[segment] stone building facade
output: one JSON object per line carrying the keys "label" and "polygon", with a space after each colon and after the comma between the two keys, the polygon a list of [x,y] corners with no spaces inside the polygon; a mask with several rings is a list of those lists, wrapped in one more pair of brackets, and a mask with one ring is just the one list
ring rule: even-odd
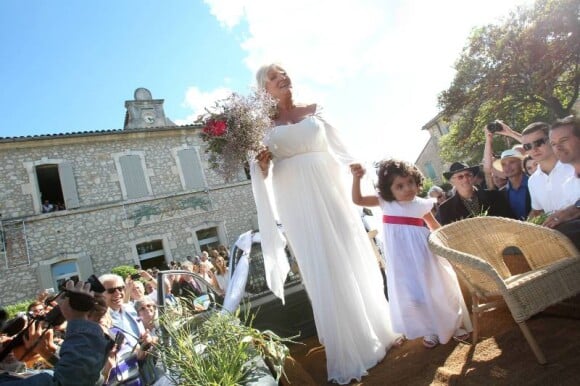
{"label": "stone building facade", "polygon": [[415,163],[424,176],[432,180],[436,185],[440,185],[445,182],[446,182],[443,176],[443,172],[447,170],[449,165],[440,158],[440,149],[438,143],[440,138],[449,132],[449,123],[442,119],[441,113],[439,114],[422,127],[422,130],[429,130],[430,138],[419,155]]}
{"label": "stone building facade", "polygon": [[0,306],[35,297],[39,290],[58,287],[64,279],[76,276],[82,280],[93,274],[100,275],[119,265],[137,265],[147,268],[174,261],[182,261],[210,246],[231,245],[242,232],[256,228],[256,210],[250,182],[242,168],[237,179],[228,182],[209,168],[198,126],[177,126],[164,116],[162,100],[153,100],[148,90],[139,88],[135,93],[135,100],[126,102],[125,129],[27,137],[0,138],[0,236]]}

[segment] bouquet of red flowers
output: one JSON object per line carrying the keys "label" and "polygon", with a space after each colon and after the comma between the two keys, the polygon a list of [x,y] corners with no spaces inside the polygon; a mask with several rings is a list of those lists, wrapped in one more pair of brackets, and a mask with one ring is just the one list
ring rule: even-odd
{"label": "bouquet of red flowers", "polygon": [[245,96],[234,93],[227,98],[216,102],[211,109],[206,108],[206,113],[200,116],[195,122],[203,126],[201,133],[202,140],[207,144],[206,152],[209,156],[210,167],[218,171],[227,181],[237,175],[247,161],[249,157],[254,157],[263,147],[262,141],[267,130],[273,126],[272,119],[276,110],[276,102],[270,95],[263,91],[256,91],[250,95]]}

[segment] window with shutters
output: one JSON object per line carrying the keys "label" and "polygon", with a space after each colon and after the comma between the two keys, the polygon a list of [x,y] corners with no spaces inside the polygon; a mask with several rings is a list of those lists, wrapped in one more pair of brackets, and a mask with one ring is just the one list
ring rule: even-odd
{"label": "window with shutters", "polygon": [[122,180],[121,182],[124,199],[135,199],[145,197],[151,195],[149,183],[145,174],[142,155],[130,154],[128,155],[123,155],[118,158]]}
{"label": "window with shutters", "polygon": [[198,190],[206,188],[205,178],[198,153],[195,148],[186,148],[177,151],[177,162],[180,173],[182,184],[184,190]]}
{"label": "window with shutters", "polygon": [[46,163],[36,164],[34,169],[36,177],[39,195],[40,195],[40,204],[41,212],[46,213],[60,210],[76,208],[79,207],[79,201],[76,184],[71,163],[66,161],[57,163]]}

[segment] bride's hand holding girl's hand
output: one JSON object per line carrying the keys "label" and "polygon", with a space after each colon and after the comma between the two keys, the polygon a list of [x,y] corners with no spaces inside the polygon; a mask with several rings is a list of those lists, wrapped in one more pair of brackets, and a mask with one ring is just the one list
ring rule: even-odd
{"label": "bride's hand holding girl's hand", "polygon": [[271,159],[272,159],[272,155],[269,151],[267,147],[264,148],[264,149],[260,151],[256,157],[256,161],[257,160],[261,170],[264,177],[267,177]]}

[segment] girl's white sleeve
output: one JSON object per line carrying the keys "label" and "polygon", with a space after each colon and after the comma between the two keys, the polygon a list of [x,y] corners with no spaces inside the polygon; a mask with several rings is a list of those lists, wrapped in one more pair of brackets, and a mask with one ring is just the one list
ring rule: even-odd
{"label": "girl's white sleeve", "polygon": [[[258,219],[264,263],[265,273],[268,286],[273,293],[284,302],[284,284],[290,269],[285,250],[286,242],[281,230],[278,226],[275,216],[275,201],[271,190],[268,185],[271,184],[271,177],[264,178],[256,160],[250,160],[250,169],[252,188],[257,209]],[[272,174],[271,165],[269,176]]]}

